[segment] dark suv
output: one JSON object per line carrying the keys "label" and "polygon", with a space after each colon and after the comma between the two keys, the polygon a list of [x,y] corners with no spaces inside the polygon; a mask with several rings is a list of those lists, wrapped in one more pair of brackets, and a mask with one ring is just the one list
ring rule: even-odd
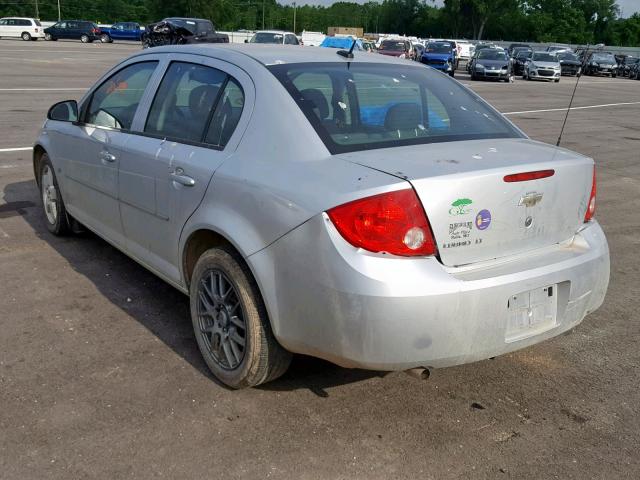
{"label": "dark suv", "polygon": [[58,22],[52,26],[44,29],[45,35],[45,39],[54,41],[60,39],[78,39],[84,43],[90,43],[100,38],[101,32],[97,25],[93,22],[80,20],[66,20]]}

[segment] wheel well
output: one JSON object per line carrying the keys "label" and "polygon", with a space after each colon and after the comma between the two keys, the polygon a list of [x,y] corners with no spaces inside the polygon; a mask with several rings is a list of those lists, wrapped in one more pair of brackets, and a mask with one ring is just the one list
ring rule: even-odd
{"label": "wheel well", "polygon": [[186,284],[189,287],[193,271],[198,260],[204,252],[212,248],[222,246],[227,246],[237,251],[233,245],[223,236],[211,230],[202,229],[196,231],[191,234],[186,243],[183,252],[183,271]]}
{"label": "wheel well", "polygon": [[47,153],[42,146],[36,145],[33,150],[33,161],[34,175],[37,183],[39,187],[40,178],[39,177],[39,173],[41,165],[41,159],[44,153]]}

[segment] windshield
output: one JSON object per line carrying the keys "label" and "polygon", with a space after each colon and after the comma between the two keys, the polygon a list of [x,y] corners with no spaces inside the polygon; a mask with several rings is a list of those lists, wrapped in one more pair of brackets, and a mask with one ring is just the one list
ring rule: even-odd
{"label": "windshield", "polygon": [[532,51],[521,51],[517,53],[516,57],[517,59],[530,58],[532,55]]}
{"label": "windshield", "polygon": [[491,60],[507,60],[507,56],[506,56],[505,52],[496,50],[488,49],[482,49],[478,55],[478,59]]}
{"label": "windshield", "polygon": [[559,59],[564,60],[579,61],[577,55],[570,53],[561,53],[559,54],[558,55]]}
{"label": "windshield", "polygon": [[404,51],[405,49],[405,43],[402,41],[386,41],[386,40],[381,43],[380,49],[383,50],[381,49],[392,51]]}
{"label": "windshield", "polygon": [[284,34],[280,33],[258,32],[251,38],[250,43],[275,44],[282,44],[283,42]]}
{"label": "windshield", "polygon": [[370,63],[337,62],[329,63],[282,64],[268,67],[291,95],[332,154],[400,146],[477,139],[500,138],[520,138],[522,134],[477,96],[456,82],[434,70],[419,67]]}
{"label": "windshield", "polygon": [[616,63],[615,60],[614,56],[611,54],[594,54],[592,59],[595,61],[607,62]]}
{"label": "windshield", "polygon": [[452,49],[452,48],[449,44],[443,43],[429,43],[427,46],[427,52],[432,53],[451,53]]}
{"label": "windshield", "polygon": [[556,55],[552,53],[540,52],[534,52],[532,56],[532,60],[534,61],[547,62],[556,62],[559,60],[558,59]]}

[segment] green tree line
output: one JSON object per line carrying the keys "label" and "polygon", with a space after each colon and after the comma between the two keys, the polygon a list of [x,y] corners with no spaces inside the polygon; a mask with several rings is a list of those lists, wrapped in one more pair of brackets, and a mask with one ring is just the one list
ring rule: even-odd
{"label": "green tree line", "polygon": [[[379,2],[356,3],[339,1],[329,6],[299,5],[295,8],[296,30],[326,31],[328,26],[343,26],[362,27],[367,32],[380,32],[413,35],[425,38],[433,37],[574,43],[600,43],[623,46],[640,46],[640,15],[636,13],[628,18],[620,18],[620,10],[616,0],[444,0],[444,6],[438,7],[430,0],[383,0]],[[211,19],[219,30],[227,30],[272,28],[292,30],[294,26],[294,6],[281,4],[273,0],[60,0],[62,18],[80,18],[105,23],[128,20],[148,23],[169,16],[191,16]],[[35,16],[37,11],[42,20],[55,20],[58,16],[58,0],[0,0],[0,16],[18,15]]]}

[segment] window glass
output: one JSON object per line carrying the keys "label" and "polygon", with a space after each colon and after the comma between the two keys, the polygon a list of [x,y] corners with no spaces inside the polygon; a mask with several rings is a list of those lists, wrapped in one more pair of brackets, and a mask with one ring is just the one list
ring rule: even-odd
{"label": "window glass", "polygon": [[34,21],[37,27],[38,26],[42,26],[39,20],[35,19]]}
{"label": "window glass", "polygon": [[226,85],[213,117],[204,142],[213,145],[223,147],[227,144],[237,125],[241,115],[244,105],[244,94],[242,88],[234,79],[230,78]]}
{"label": "window glass", "polygon": [[285,44],[296,45],[298,45],[298,41],[296,37],[293,35],[288,34],[285,38]]}
{"label": "window glass", "polygon": [[87,123],[99,126],[129,130],[138,105],[151,76],[157,65],[157,61],[150,61],[133,64],[119,71],[102,84],[93,94],[85,118]]}
{"label": "window glass", "polygon": [[15,20],[11,19],[8,19],[7,21],[7,25],[12,26],[16,25],[15,24]]}
{"label": "window glass", "polygon": [[59,22],[54,25],[53,28],[57,28],[62,29],[66,28],[66,22]]}
{"label": "window glass", "polygon": [[275,64],[269,68],[290,93],[328,148],[334,154],[368,149],[451,141],[496,138],[520,138],[522,134],[478,97],[454,81],[444,77],[438,72],[418,67],[367,63]]}
{"label": "window glass", "polygon": [[225,73],[213,68],[194,64],[179,62],[173,62],[169,67],[161,83],[149,113],[144,132],[173,139],[195,142],[201,142],[213,110],[217,103],[221,88],[227,77]]}

